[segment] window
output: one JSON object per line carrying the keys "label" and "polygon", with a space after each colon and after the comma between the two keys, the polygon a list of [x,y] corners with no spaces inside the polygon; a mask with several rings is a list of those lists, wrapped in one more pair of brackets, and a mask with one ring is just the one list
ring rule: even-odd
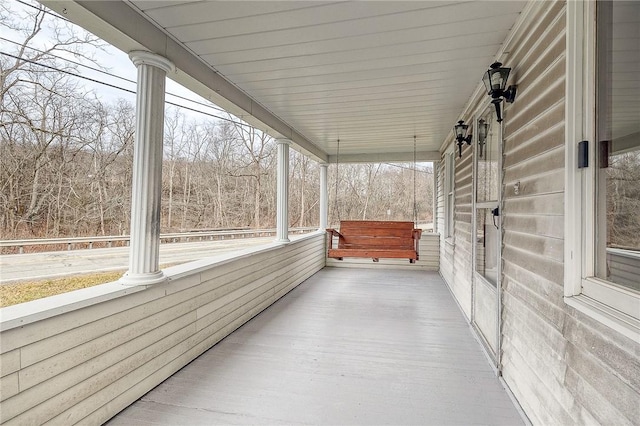
{"label": "window", "polygon": [[597,23],[596,28],[597,41],[596,56],[597,65],[596,108],[596,197],[596,255],[595,276],[634,290],[640,291],[640,86],[640,5],[637,1],[629,2],[604,2],[596,4]]}
{"label": "window", "polygon": [[[640,1],[567,2],[567,119],[565,251],[565,294],[567,303],[601,321],[632,338],[640,338]],[[579,160],[578,141],[587,141],[588,160],[586,164]]]}
{"label": "window", "polygon": [[453,238],[454,234],[454,203],[455,195],[454,191],[455,173],[455,160],[454,153],[450,149],[445,155],[445,162],[444,175],[445,182],[444,186],[445,196],[445,238]]}
{"label": "window", "polygon": [[[484,126],[484,140],[478,140],[476,162],[476,190],[475,199],[476,233],[475,268],[476,272],[487,280],[493,287],[497,286],[501,238],[498,209],[500,185],[501,128],[491,106],[478,121],[478,126]],[[476,134],[480,135],[479,129]]]}

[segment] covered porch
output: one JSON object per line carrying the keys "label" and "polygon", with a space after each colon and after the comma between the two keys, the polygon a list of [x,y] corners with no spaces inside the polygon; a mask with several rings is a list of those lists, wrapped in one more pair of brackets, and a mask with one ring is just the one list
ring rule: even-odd
{"label": "covered porch", "polygon": [[[149,286],[123,286],[119,281],[2,309],[2,424],[103,424],[279,424],[523,424],[527,421],[509,395],[483,347],[437,269],[438,249],[423,250],[420,261],[346,262],[338,267],[326,266],[326,233],[322,230],[284,243],[277,242],[164,269],[167,281]],[[423,248],[433,247],[439,236],[425,234]]]}
{"label": "covered porch", "polygon": [[[607,247],[595,243],[594,201],[595,164],[609,157],[597,145],[593,125],[595,21],[609,19],[604,6],[597,14],[591,1],[302,2],[76,1],[40,0],[55,11],[128,53],[138,69],[138,105],[132,205],[132,246],[129,273],[120,281],[11,307],[1,311],[0,424],[282,423],[517,424],[529,420],[534,424],[636,424],[640,414],[640,296],[635,271],[627,285],[593,273],[598,255],[604,261]],[[158,263],[164,88],[168,76],[277,140],[277,241],[259,248],[160,270]],[[326,256],[329,198],[327,171],[332,163],[434,161],[434,272],[424,265],[355,263],[335,269]],[[290,147],[319,162],[319,231],[294,240],[288,238],[288,184]],[[640,64],[636,39],[639,8],[632,2],[597,2],[599,6],[623,5],[614,17],[629,19],[624,40],[630,39],[629,70]],[[488,96],[482,80],[494,60],[512,69],[500,82],[514,88]],[[636,114],[629,135],[611,143],[639,151]],[[521,416],[501,384],[506,384],[527,416]],[[636,100],[637,85],[623,91]],[[457,135],[451,129],[458,123],[465,131]],[[629,72],[632,84],[640,73]]]}
{"label": "covered porch", "polygon": [[317,273],[109,421],[108,425],[247,424],[420,424],[426,425],[465,424],[517,425],[525,423],[494,372],[467,322],[438,272],[426,272],[415,268],[403,270],[338,268],[326,267]]}

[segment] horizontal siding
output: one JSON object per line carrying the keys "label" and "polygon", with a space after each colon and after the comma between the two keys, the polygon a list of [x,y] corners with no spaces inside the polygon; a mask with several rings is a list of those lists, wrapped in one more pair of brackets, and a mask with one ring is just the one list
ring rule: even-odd
{"label": "horizontal siding", "polygon": [[448,283],[453,283],[453,258],[454,246],[452,242],[447,241],[441,242],[440,272],[448,286],[452,285]]}
{"label": "horizontal siding", "polygon": [[176,276],[168,283],[110,301],[2,332],[3,354],[2,401],[0,405],[0,421],[4,424],[32,424],[52,421],[59,424],[100,423],[105,421],[268,306],[324,266],[324,235],[318,234],[275,248],[265,250],[217,265]]}
{"label": "horizontal siding", "polygon": [[521,217],[525,217],[535,208],[538,212],[540,216],[557,217],[562,215],[564,208],[564,199],[563,194],[560,193],[556,194],[547,194],[543,196],[536,195],[526,196],[511,197],[504,201],[503,205],[505,210],[508,210],[512,216],[517,215]]}
{"label": "horizontal siding", "polygon": [[566,372],[565,352],[566,342],[561,335],[564,324],[563,280],[564,160],[565,8],[561,3],[550,3],[529,30],[533,35],[513,53],[519,62],[509,64],[520,70],[517,82],[519,91],[518,98],[506,111],[504,154],[503,255],[502,368],[504,377],[525,410],[535,424],[572,424],[578,420],[575,412],[571,412],[569,404],[573,398],[563,383]]}
{"label": "horizontal siding", "polygon": [[472,303],[472,287],[471,283],[472,271],[472,224],[473,156],[473,149],[474,145],[463,147],[462,158],[456,156],[455,189],[455,218],[453,276],[453,280],[450,284],[452,291],[458,300],[467,318],[471,319]]}
{"label": "horizontal siding", "polygon": [[[440,273],[457,300],[467,318],[471,319],[471,265],[470,267],[472,249],[471,245],[472,201],[472,190],[473,186],[472,169],[473,147],[465,146],[461,158],[456,154],[454,160],[455,167],[454,178],[454,237],[448,240],[443,236],[441,237],[440,252]],[[444,194],[445,162],[443,155],[439,170],[438,180],[439,186],[437,209],[442,212],[439,229],[445,230],[445,213],[446,194]],[[454,143],[450,139],[449,144]]]}
{"label": "horizontal siding", "polygon": [[[505,306],[502,315],[516,314],[522,316],[523,322],[513,321],[503,323],[503,336],[510,333],[513,337],[503,340],[501,348],[505,353],[502,362],[503,377],[534,425],[552,425],[556,424],[569,425],[576,422],[567,411],[564,404],[558,404],[558,400],[564,396],[567,402],[571,401],[572,397],[563,384],[566,367],[561,355],[554,353],[558,348],[552,345],[542,344],[536,347],[530,346],[536,337],[540,343],[548,341],[546,325],[536,314],[508,295],[504,295],[503,302]],[[543,330],[538,334],[525,335],[527,330]],[[559,370],[560,378],[556,380],[553,375],[553,370]],[[523,377],[538,377],[539,381],[529,380],[523,380]],[[545,410],[541,407],[550,407]]]}
{"label": "horizontal siding", "polygon": [[508,106],[505,112],[503,223],[503,250],[502,373],[506,382],[534,424],[588,424],[592,423],[626,425],[640,419],[639,346],[623,336],[612,337],[611,330],[568,307],[563,300],[564,263],[565,87],[566,72],[565,53],[566,16],[564,2],[549,2],[539,9],[540,13],[524,26],[522,39],[513,45],[507,65],[513,67],[518,93],[516,101]]}
{"label": "horizontal siding", "polygon": [[444,161],[441,160],[440,163],[434,163],[437,175],[436,184],[435,182],[436,188],[436,212],[435,223],[437,227],[436,229],[443,239],[445,231],[445,206],[444,201],[445,197],[444,190]]}
{"label": "horizontal siding", "polygon": [[433,205],[433,229],[432,229],[434,233],[442,234],[444,230],[441,226],[442,215],[444,214],[444,210],[442,208],[441,200],[442,194],[440,186],[444,183],[440,178],[441,166],[439,162],[435,161],[432,163],[434,176],[433,185],[434,194]]}
{"label": "horizontal siding", "polygon": [[445,205],[446,201],[446,197],[444,185],[445,179],[445,160],[443,155],[437,169],[438,170],[437,189],[437,208],[438,228],[440,231],[440,272],[442,276],[447,283],[451,283],[453,280],[453,246],[451,242],[446,240],[446,210]]}

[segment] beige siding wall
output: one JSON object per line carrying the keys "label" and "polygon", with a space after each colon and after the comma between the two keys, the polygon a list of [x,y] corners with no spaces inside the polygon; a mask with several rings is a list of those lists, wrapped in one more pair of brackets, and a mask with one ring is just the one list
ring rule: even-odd
{"label": "beige siding wall", "polygon": [[[606,424],[627,425],[640,423],[640,344],[567,306],[563,299],[565,107],[565,58],[566,4],[559,2],[538,2],[507,48],[510,52],[504,64],[513,68],[510,83],[518,83],[518,95],[514,104],[507,104],[504,125],[503,188],[502,216],[503,224],[502,253],[502,301],[501,366],[504,379],[531,420],[535,425]],[[469,169],[468,160],[464,158],[456,162],[456,218],[455,245],[450,254],[445,247],[441,248],[441,272],[463,308],[469,303],[471,267],[471,234]],[[475,98],[468,111],[475,111],[479,101]],[[444,208],[444,196],[438,198],[440,208]],[[513,188],[519,183],[518,194]],[[490,100],[483,94],[484,103]]]}
{"label": "beige siding wall", "polygon": [[[472,175],[473,169],[472,165],[473,149],[465,144],[463,148],[462,158],[460,159],[456,145],[454,167],[455,165],[454,182],[455,193],[454,202],[454,232],[452,238],[441,237],[440,251],[441,257],[440,261],[441,273],[468,319],[471,319],[472,291],[471,283],[472,267]],[[442,218],[439,223],[439,227],[444,233],[446,216],[445,206],[446,200],[443,184],[439,183],[438,210],[442,210]],[[439,166],[440,171],[439,178],[444,183],[445,163],[444,157]]]}
{"label": "beige siding wall", "polygon": [[435,215],[434,222],[434,231],[442,235],[445,233],[444,222],[444,168],[442,160],[438,163],[434,162],[434,173],[436,173],[435,191],[436,195]]}
{"label": "beige siding wall", "polygon": [[128,294],[17,327],[15,321],[8,327],[5,322],[0,337],[1,366],[0,423],[5,424],[39,424],[50,421],[56,424],[100,424],[134,401],[267,307],[325,265],[324,233],[308,236],[284,246],[279,245],[227,261],[192,268],[176,267],[169,271],[170,282],[144,290],[134,289]]}
{"label": "beige siding wall", "polygon": [[[504,127],[503,280],[502,346],[503,352],[502,365],[505,379],[534,424],[562,423],[569,424],[577,421],[569,415],[566,403],[573,399],[563,383],[567,366],[565,356],[566,342],[562,335],[564,316],[563,285],[563,208],[564,177],[565,9],[563,3],[551,3],[536,21],[530,23],[528,35],[523,37],[509,62],[517,78],[519,93],[516,102],[508,108]],[[514,186],[519,181],[519,194],[515,194]]]}
{"label": "beige siding wall", "polygon": [[452,241],[448,241],[446,237],[446,227],[445,223],[446,217],[445,205],[446,201],[446,197],[444,185],[446,168],[445,165],[444,157],[443,157],[437,168],[438,175],[437,184],[437,205],[436,209],[437,213],[437,226],[440,237],[440,243],[439,247],[440,253],[440,274],[450,283],[453,279],[453,245]]}
{"label": "beige siding wall", "polygon": [[439,177],[441,166],[438,160],[432,163],[434,173],[433,180],[434,196],[432,201],[433,205],[433,227],[432,229],[434,233],[441,233],[444,231],[440,228],[441,220],[442,220],[441,216],[443,212],[441,209],[440,199],[441,195],[440,189],[439,187],[441,183]]}
{"label": "beige siding wall", "polygon": [[[505,130],[504,161],[503,311],[502,360],[505,379],[534,424],[583,424],[595,421],[604,424],[632,424],[640,421],[640,384],[639,345],[568,307],[563,301],[564,193],[565,54],[566,8],[563,2],[548,3],[542,13],[530,22],[521,40],[515,44],[508,64],[514,67],[519,93],[515,103],[508,109]],[[515,194],[514,185],[519,182],[519,193]]]}
{"label": "beige siding wall", "polygon": [[473,148],[465,145],[462,154],[462,158],[456,156],[455,163],[455,223],[453,257],[453,283],[451,287],[467,318],[471,318],[472,293],[471,279],[472,275],[472,171]]}

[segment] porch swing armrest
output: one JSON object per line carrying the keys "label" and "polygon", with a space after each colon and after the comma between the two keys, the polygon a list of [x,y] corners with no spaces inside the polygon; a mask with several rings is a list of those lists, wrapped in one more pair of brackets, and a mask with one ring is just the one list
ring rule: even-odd
{"label": "porch swing armrest", "polygon": [[412,237],[414,241],[414,246],[416,253],[416,260],[419,260],[419,241],[421,237],[422,231],[422,229],[413,229],[412,236]]}
{"label": "porch swing armrest", "polygon": [[329,249],[333,248],[332,247],[333,242],[333,238],[334,236],[338,236],[339,238],[339,240],[344,240],[344,236],[338,231],[335,229],[331,228],[327,228],[326,231],[328,235],[329,233]]}
{"label": "porch swing armrest", "polygon": [[329,234],[333,237],[333,236],[337,236],[341,239],[344,239],[344,237],[340,232],[335,229],[331,228],[327,228],[326,231]]}

